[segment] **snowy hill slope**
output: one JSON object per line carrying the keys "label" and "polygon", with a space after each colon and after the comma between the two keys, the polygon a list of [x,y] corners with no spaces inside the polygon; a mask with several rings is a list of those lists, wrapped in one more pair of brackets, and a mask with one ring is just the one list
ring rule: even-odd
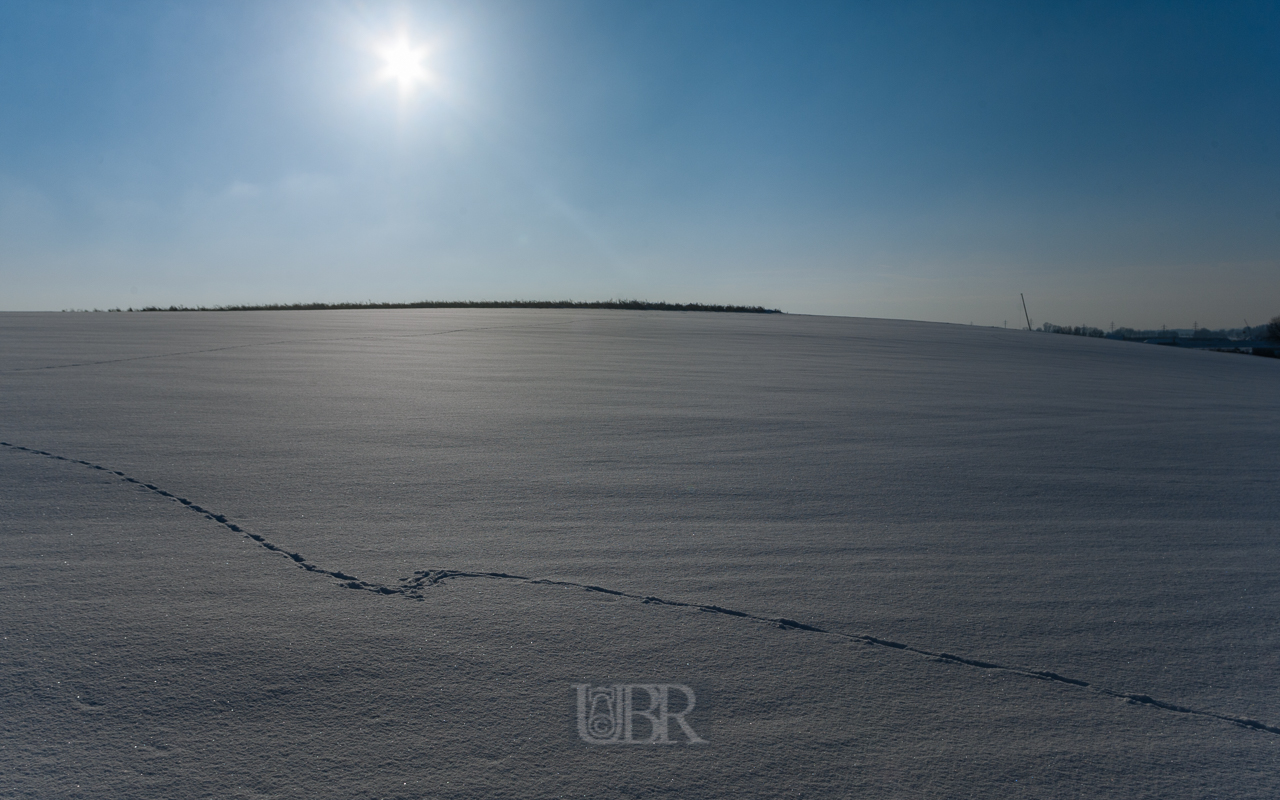
{"label": "snowy hill slope", "polygon": [[[4,723],[0,796],[531,797],[973,796],[1272,797],[1280,788],[1280,630],[1280,402],[1280,361],[1064,336],[889,320],[651,312],[415,310],[399,311],[0,315],[0,550]],[[698,694],[689,722],[707,744],[597,746],[579,738],[574,686],[685,684]]]}

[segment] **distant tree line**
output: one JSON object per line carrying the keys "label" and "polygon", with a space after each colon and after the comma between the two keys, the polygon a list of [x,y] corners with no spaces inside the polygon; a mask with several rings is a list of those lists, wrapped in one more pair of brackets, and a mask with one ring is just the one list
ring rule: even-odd
{"label": "distant tree line", "polygon": [[1247,352],[1257,356],[1275,358],[1280,357],[1280,316],[1276,316],[1265,325],[1216,330],[1197,327],[1189,331],[1173,329],[1141,330],[1123,327],[1114,329],[1109,333],[1093,326],[1061,326],[1050,323],[1043,323],[1038,330],[1051,333],[1172,345],[1178,345],[1180,337],[1184,346],[1197,347],[1229,352]]}
{"label": "distant tree line", "polygon": [[306,303],[284,304],[205,306],[188,307],[180,305],[166,307],[148,306],[136,310],[141,312],[210,311],[281,311],[372,309],[470,308],[599,309],[683,311],[772,314],[783,313],[778,309],[770,309],[759,306],[745,306],[690,303],[686,304],[632,300],[619,300],[580,302],[567,300],[557,301],[536,301],[515,300],[511,301],[424,301],[404,303]]}
{"label": "distant tree line", "polygon": [[1043,323],[1040,329],[1043,332],[1100,338],[1106,336],[1106,332],[1099,328],[1088,326],[1061,326],[1050,323]]}
{"label": "distant tree line", "polygon": [[1125,327],[1116,328],[1109,333],[1099,328],[1088,326],[1062,326],[1051,323],[1043,323],[1038,330],[1045,332],[1070,335],[1129,340],[1167,339],[1174,338],[1187,334],[1196,339],[1253,340],[1267,340],[1280,341],[1280,316],[1276,316],[1264,325],[1227,329],[1196,328],[1190,331],[1183,331],[1176,329],[1136,329]]}

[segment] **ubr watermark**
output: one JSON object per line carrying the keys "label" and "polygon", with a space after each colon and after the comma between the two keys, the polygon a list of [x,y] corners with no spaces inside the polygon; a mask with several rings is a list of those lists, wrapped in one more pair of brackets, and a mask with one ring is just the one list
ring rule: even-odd
{"label": "ubr watermark", "polygon": [[[681,684],[624,684],[596,687],[579,683],[576,687],[578,734],[583,741],[593,744],[677,744],[678,740],[672,738],[671,724],[673,720],[689,745],[707,743],[697,735],[685,718],[695,708],[696,698],[693,689]],[[673,712],[673,700],[683,708]]]}

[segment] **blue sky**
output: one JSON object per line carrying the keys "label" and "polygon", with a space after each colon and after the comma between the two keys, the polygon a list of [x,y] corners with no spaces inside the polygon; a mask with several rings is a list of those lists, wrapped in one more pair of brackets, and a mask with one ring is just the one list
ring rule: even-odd
{"label": "blue sky", "polygon": [[[1016,325],[1023,291],[1038,323],[1150,326],[1238,326],[1280,313],[1280,8],[1273,4],[576,2],[370,3],[342,2],[0,2],[0,308],[9,310],[350,300],[618,298],[758,304],[800,312]],[[403,30],[426,47],[433,81],[406,94],[379,78],[378,46]]]}

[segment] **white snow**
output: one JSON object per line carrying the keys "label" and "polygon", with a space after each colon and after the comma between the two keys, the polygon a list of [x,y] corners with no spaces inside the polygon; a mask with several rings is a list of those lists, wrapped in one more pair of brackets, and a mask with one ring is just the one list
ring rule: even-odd
{"label": "white snow", "polygon": [[[850,318],[624,311],[407,310],[400,311],[0,315],[0,590],[0,686],[4,699],[0,797],[1272,797],[1280,795],[1280,543],[1280,360],[1000,329]],[[685,683],[699,694],[690,722],[707,744],[597,746],[578,739],[574,685]],[[521,576],[432,578],[437,570]],[[822,632],[763,621],[787,619]]]}

